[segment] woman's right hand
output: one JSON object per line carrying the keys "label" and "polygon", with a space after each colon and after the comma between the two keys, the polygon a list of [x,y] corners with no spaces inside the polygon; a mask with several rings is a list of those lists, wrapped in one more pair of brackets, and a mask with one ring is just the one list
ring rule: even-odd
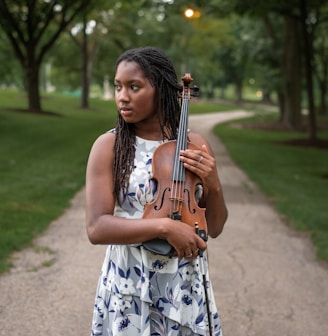
{"label": "woman's right hand", "polygon": [[193,259],[197,257],[199,250],[205,251],[207,247],[206,242],[200,237],[196,233],[194,228],[187,224],[182,222],[170,219],[166,219],[170,222],[167,222],[167,233],[165,238],[175,250],[178,257],[180,259],[184,258],[189,259]]}

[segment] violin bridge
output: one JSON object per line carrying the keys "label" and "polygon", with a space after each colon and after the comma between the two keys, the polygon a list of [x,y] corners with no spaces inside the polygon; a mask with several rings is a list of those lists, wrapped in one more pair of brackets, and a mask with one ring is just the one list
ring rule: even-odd
{"label": "violin bridge", "polygon": [[169,200],[174,202],[178,202],[176,203],[180,204],[184,202],[184,199],[183,198],[171,197],[170,196]]}
{"label": "violin bridge", "polygon": [[182,205],[184,201],[184,199],[183,198],[171,197],[170,196],[170,201],[173,202],[174,206],[174,210],[172,210],[171,214],[169,217],[172,219],[179,221],[181,221],[182,217],[181,213]]}

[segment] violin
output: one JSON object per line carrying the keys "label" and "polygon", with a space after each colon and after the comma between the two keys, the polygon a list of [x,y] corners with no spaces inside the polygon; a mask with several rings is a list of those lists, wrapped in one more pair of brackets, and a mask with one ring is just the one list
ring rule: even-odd
{"label": "violin", "polygon": [[[206,241],[207,239],[207,226],[205,214],[206,209],[199,207],[198,203],[199,199],[198,195],[203,189],[202,181],[198,176],[186,169],[183,164],[179,159],[181,150],[190,149],[200,149],[200,147],[192,143],[188,139],[188,122],[189,104],[192,96],[198,95],[198,87],[189,88],[192,81],[191,75],[188,73],[182,78],[183,84],[181,110],[178,133],[176,140],[170,140],[158,146],[153,154],[152,163],[152,170],[153,174],[152,179],[156,181],[158,186],[157,194],[153,202],[146,204],[144,211],[143,218],[159,218],[168,217],[178,222],[181,221],[196,228],[199,235]],[[170,256],[174,255],[174,249],[165,239],[157,238],[152,240],[144,242],[143,246],[152,252],[158,254]]]}

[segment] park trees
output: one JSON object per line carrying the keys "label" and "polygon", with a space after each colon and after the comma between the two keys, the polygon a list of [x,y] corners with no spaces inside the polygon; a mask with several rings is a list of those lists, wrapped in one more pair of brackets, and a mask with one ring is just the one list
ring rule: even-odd
{"label": "park trees", "polygon": [[[141,35],[144,33],[143,26],[149,23],[146,13],[153,8],[147,5],[147,1],[141,0],[137,0],[132,3],[127,1],[104,0],[95,2],[91,4],[77,16],[75,20],[66,28],[66,33],[62,34],[58,42],[58,48],[55,48],[50,51],[50,61],[53,69],[52,74],[54,85],[60,87],[62,90],[65,85],[67,90],[76,90],[81,91],[81,107],[86,109],[89,108],[89,100],[91,84],[101,85],[108,82],[112,77],[114,69],[113,65],[118,55],[125,50],[140,44],[146,43],[147,38]],[[154,36],[154,29],[152,33]]]}
{"label": "park trees", "polygon": [[79,12],[83,11],[88,5],[91,0],[22,0],[16,1],[2,0],[0,3],[0,25],[11,44],[15,55],[22,67],[24,74],[24,82],[28,97],[28,111],[41,113],[42,111],[40,96],[39,74],[41,65],[45,55],[55,43],[61,34]]}
{"label": "park trees", "polygon": [[328,20],[322,23],[318,28],[317,35],[313,45],[314,49],[314,75],[318,84],[320,101],[318,110],[319,114],[324,115],[328,110],[326,99],[328,92],[328,36],[326,32],[328,31]]}
{"label": "park trees", "polygon": [[[292,0],[287,2],[275,0],[268,0],[264,2],[259,2],[255,0],[233,0],[229,1],[221,0],[219,5],[229,7],[230,12],[238,13],[242,15],[246,14],[262,19],[265,27],[271,40],[273,53],[278,47],[281,51],[281,57],[276,64],[282,79],[280,88],[278,91],[281,118],[284,124],[293,128],[297,128],[301,126],[301,114],[302,84],[304,82],[307,99],[309,140],[315,141],[317,127],[314,100],[314,92],[313,75],[315,71],[314,58],[315,60],[315,41],[319,41],[317,34],[320,30],[318,28],[326,21],[328,17],[327,13],[328,7],[326,0]],[[272,20],[276,20],[281,22],[279,30],[275,31]],[[277,40],[281,31],[283,37],[282,42]],[[327,90],[324,86],[321,90]]]}
{"label": "park trees", "polygon": [[[29,110],[41,111],[39,92],[39,70],[42,60],[50,64],[53,83],[58,89],[81,92],[81,106],[87,109],[91,83],[98,89],[107,77],[112,80],[115,59],[123,50],[144,45],[153,45],[164,49],[173,60],[179,74],[189,70],[201,88],[202,97],[218,97],[219,88],[224,99],[225,88],[234,86],[237,100],[243,101],[243,89],[252,86],[268,103],[277,96],[280,109],[280,120],[289,127],[299,128],[302,120],[301,111],[304,104],[303,94],[307,92],[308,102],[319,97],[322,114],[326,110],[327,88],[327,52],[328,48],[326,34],[328,13],[327,2],[322,0],[292,0],[288,2],[277,0],[268,0],[264,2],[253,0],[210,0],[205,3],[200,0],[137,0],[132,2],[127,0],[78,1],[24,0],[10,2],[5,0],[0,2],[0,41],[6,35],[24,71],[25,84],[29,100]],[[311,136],[315,138],[315,120],[313,104],[308,104]],[[184,16],[184,10],[191,6],[197,15],[188,18]],[[2,83],[10,81],[9,72],[0,78]],[[1,52],[9,56],[10,50],[2,44]],[[19,77],[18,67],[12,67],[14,76]],[[313,73],[315,82],[310,86]],[[317,89],[318,95],[309,94]],[[57,48],[51,48],[56,41]],[[22,84],[22,80],[15,81]]]}

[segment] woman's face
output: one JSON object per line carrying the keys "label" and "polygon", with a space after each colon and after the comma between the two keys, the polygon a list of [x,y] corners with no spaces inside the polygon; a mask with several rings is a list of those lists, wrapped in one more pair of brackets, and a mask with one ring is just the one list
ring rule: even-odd
{"label": "woman's face", "polygon": [[135,62],[122,61],[117,68],[114,84],[115,86],[115,99],[118,110],[123,119],[128,123],[137,123],[144,122],[155,119],[157,120],[157,110],[155,106],[155,87],[152,86],[150,82],[145,76],[139,65]]}

